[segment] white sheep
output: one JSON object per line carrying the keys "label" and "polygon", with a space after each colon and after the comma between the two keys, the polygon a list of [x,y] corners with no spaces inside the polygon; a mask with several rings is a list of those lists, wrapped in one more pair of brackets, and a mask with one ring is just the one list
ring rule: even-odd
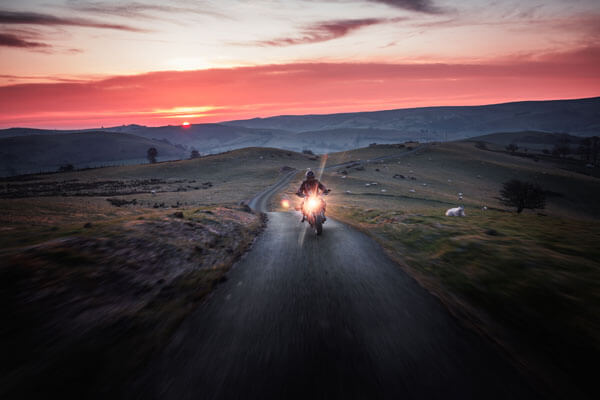
{"label": "white sheep", "polygon": [[151,195],[154,196],[156,195],[156,190],[151,190]]}
{"label": "white sheep", "polygon": [[448,209],[445,214],[447,216],[459,216],[463,217],[467,214],[464,213],[464,208],[463,206],[459,206],[459,207]]}

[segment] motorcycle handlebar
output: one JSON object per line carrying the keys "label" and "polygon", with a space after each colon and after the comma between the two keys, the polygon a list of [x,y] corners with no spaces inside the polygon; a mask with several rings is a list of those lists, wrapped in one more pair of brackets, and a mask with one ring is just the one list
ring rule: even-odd
{"label": "motorcycle handlebar", "polygon": [[[301,198],[307,197],[302,193],[296,193],[296,197],[297,196]],[[331,189],[328,189],[321,194],[325,195],[328,195],[331,191]]]}

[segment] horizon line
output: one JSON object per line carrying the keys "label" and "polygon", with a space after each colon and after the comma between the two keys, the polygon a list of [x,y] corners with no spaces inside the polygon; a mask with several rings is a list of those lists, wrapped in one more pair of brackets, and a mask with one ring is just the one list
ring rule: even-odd
{"label": "horizon line", "polygon": [[[393,108],[369,111],[349,111],[334,113],[320,113],[298,114],[280,114],[265,116],[260,116],[244,119],[226,120],[214,122],[189,123],[188,126],[199,125],[215,125],[245,121],[267,119],[281,117],[304,117],[317,116],[338,115],[364,113],[368,114],[393,111],[443,108],[485,107],[519,103],[530,103],[568,101],[576,101],[600,99],[600,94],[596,96],[584,97],[546,99],[520,100],[499,102],[499,103],[474,104],[470,105],[438,105],[411,107]],[[171,125],[173,124],[163,125],[142,125],[134,122],[127,124],[110,126],[73,128],[69,129],[41,128],[36,128],[24,126],[14,126],[6,128],[0,128],[0,130],[23,129],[61,131],[72,131],[85,130],[108,129],[135,125],[148,128],[173,127],[181,126],[181,124]]]}

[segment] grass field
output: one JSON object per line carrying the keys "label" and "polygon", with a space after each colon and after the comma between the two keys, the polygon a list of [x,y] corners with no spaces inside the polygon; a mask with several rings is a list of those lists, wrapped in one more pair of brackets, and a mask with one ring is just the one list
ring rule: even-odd
{"label": "grass field", "polygon": [[[262,226],[260,219],[240,206],[292,168],[301,171],[353,161],[350,165],[326,170],[321,180],[334,191],[328,198],[328,214],[372,235],[401,266],[447,305],[451,311],[507,348],[515,358],[549,379],[567,374],[583,390],[591,388],[593,370],[584,368],[584,362],[594,361],[600,353],[600,272],[598,243],[600,239],[600,178],[579,162],[546,157],[535,159],[522,155],[511,155],[490,145],[490,151],[476,148],[476,141],[436,144],[381,145],[317,157],[274,149],[251,148],[184,161],[47,174],[0,181],[0,256],[9,262],[1,268],[1,295],[7,310],[24,311],[14,317],[33,316],[34,320],[21,320],[21,327],[46,326],[43,319],[65,321],[65,316],[53,314],[62,305],[91,292],[94,304],[83,302],[80,308],[66,308],[81,324],[80,345],[102,333],[121,350],[130,343],[117,332],[127,332],[139,340],[143,327],[157,325],[156,336],[147,341],[159,348],[175,325],[224,275],[231,263],[245,250]],[[539,183],[547,194],[547,208],[517,214],[498,201],[501,183],[514,178]],[[11,363],[23,367],[0,386],[8,388],[26,380],[36,370],[52,371],[52,366],[79,360],[71,353],[55,358],[66,341],[45,351],[44,359],[55,359],[56,364],[35,365],[33,352]],[[294,200],[302,173],[271,203],[276,207],[283,196]],[[86,327],[86,309],[101,309],[106,319]],[[30,301],[45,284],[44,295],[56,299],[47,307]],[[465,205],[466,218],[444,217],[446,208]],[[23,337],[35,344],[36,338],[9,327],[2,331],[3,337]],[[115,282],[105,295],[93,291],[106,282]],[[121,379],[135,366],[125,365],[116,371]],[[140,297],[138,302],[118,294],[118,289]],[[101,339],[96,347],[81,350],[85,355],[107,344]],[[83,371],[77,378],[82,382],[92,378]],[[43,328],[40,344],[49,340]]]}
{"label": "grass field", "polygon": [[[398,156],[355,166],[325,171],[321,181],[334,191],[327,197],[329,215],[364,231],[379,241],[387,252],[427,289],[438,296],[456,315],[494,338],[528,368],[556,384],[565,373],[583,390],[592,390],[594,372],[587,368],[600,354],[600,251],[597,245],[600,241],[600,179],[576,172],[561,160],[538,161],[501,152],[478,149],[472,142],[423,145],[414,153],[382,147],[379,156],[374,148],[345,153],[343,159],[374,159],[395,152]],[[501,204],[498,199],[501,183],[512,178],[537,182],[548,192],[546,209],[517,213]],[[443,216],[447,208],[465,205],[466,218]],[[292,183],[281,196],[291,198],[299,185],[299,180]]]}
{"label": "grass field", "polygon": [[0,366],[0,397],[27,397],[41,393],[67,397],[106,397],[153,353],[162,347],[183,318],[224,278],[230,267],[248,248],[264,226],[262,218],[240,204],[277,180],[283,167],[298,167],[317,162],[301,154],[269,149],[246,149],[192,160],[133,166],[108,168],[24,177],[0,182],[0,256],[3,261],[0,270],[0,303],[6,323],[0,329],[0,352],[4,355]]}

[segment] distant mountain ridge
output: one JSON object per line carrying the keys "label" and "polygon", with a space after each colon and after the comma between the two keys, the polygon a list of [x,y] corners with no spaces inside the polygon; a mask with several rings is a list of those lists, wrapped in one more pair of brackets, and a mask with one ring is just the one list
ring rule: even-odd
{"label": "distant mountain ridge", "polygon": [[366,112],[315,115],[290,115],[223,122],[224,125],[269,129],[283,129],[294,132],[318,131],[338,129],[367,129],[400,131],[431,140],[458,139],[489,133],[531,130],[538,131],[569,133],[576,136],[588,136],[600,132],[600,97],[570,100],[529,101],[477,106],[446,106],[413,108]]}
{"label": "distant mountain ridge", "polygon": [[[131,146],[131,153],[142,159],[148,146],[157,143],[164,147],[158,149],[160,157],[185,158],[193,148],[203,154],[217,153],[247,147],[270,147],[298,151],[308,149],[318,153],[341,151],[367,146],[372,143],[396,143],[408,141],[439,141],[462,140],[488,134],[519,132],[566,134],[579,137],[600,135],[600,96],[586,99],[518,102],[478,106],[454,106],[428,107],[367,112],[313,115],[290,115],[215,123],[195,124],[186,127],[178,126],[147,127],[140,125],[130,125],[102,128],[102,132],[132,136],[126,140]],[[60,131],[24,128],[0,129],[0,144],[6,148],[6,139],[20,137],[20,146],[2,149],[3,164],[7,164],[9,159],[19,158],[26,165],[37,165],[31,153],[26,150],[28,140],[34,147],[47,136],[52,136],[57,141],[57,137],[77,133],[97,134],[99,129],[71,130]],[[103,154],[111,160],[125,159],[125,153],[117,153],[114,146],[115,155],[108,157],[112,147],[108,146]],[[111,142],[109,136],[98,136],[95,140]],[[64,144],[68,141],[66,136],[59,140]],[[141,141],[133,145],[135,136]],[[504,136],[493,140],[508,140]],[[70,157],[62,156],[61,160]]]}
{"label": "distant mountain ridge", "polygon": [[137,164],[148,162],[146,158],[147,150],[152,147],[157,148],[159,161],[187,158],[189,154],[186,150],[173,145],[128,134],[96,131],[72,133],[66,132],[56,134],[50,133],[4,137],[0,133],[0,176],[7,176],[43,172],[56,171],[62,166],[70,164],[75,168],[82,168],[112,165]]}

